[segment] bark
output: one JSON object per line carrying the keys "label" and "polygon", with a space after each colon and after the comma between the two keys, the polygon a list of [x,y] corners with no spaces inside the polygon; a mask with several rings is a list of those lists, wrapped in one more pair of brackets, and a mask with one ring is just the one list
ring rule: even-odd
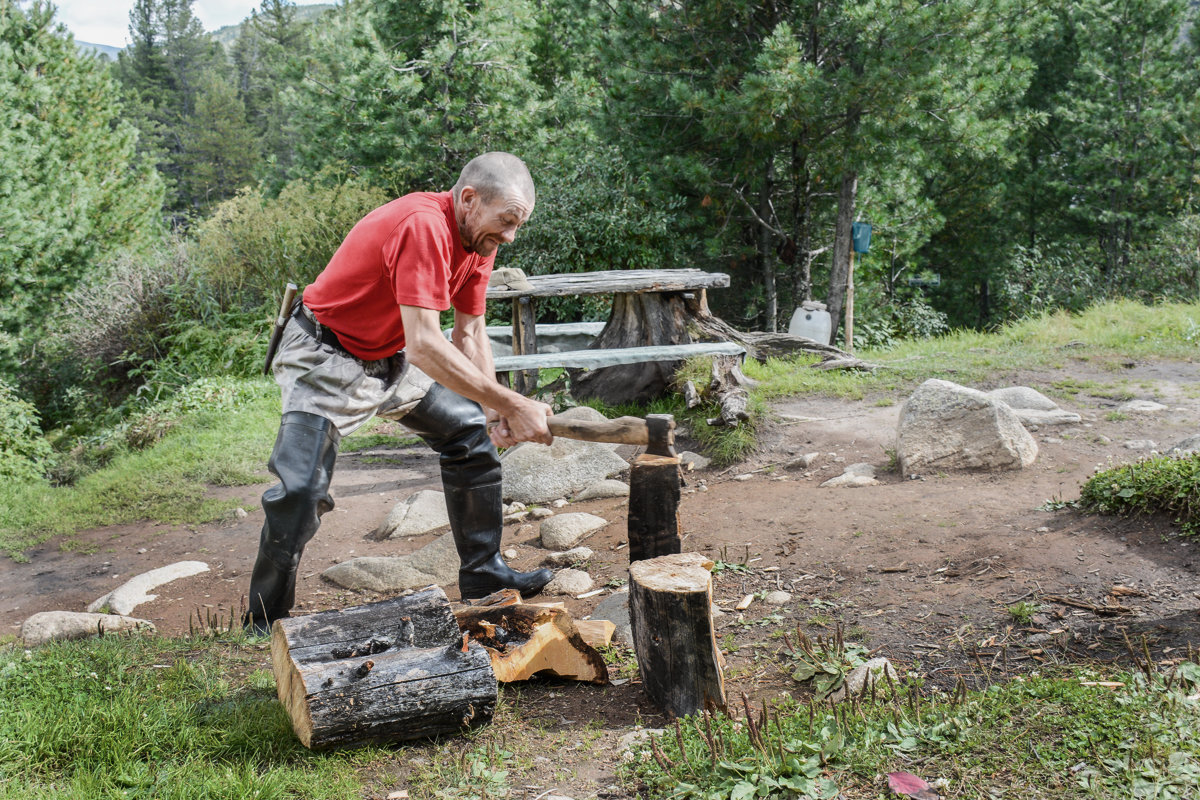
{"label": "bark", "polygon": [[628,525],[629,558],[632,562],[680,552],[682,539],[679,506],[681,495],[680,457],[643,454],[636,459],[631,468]]}
{"label": "bark", "polygon": [[849,171],[843,175],[839,193],[838,208],[835,228],[832,265],[828,295],[826,299],[826,304],[832,321],[831,342],[836,341],[844,306],[845,295],[850,266],[851,237],[857,190],[857,173]]}

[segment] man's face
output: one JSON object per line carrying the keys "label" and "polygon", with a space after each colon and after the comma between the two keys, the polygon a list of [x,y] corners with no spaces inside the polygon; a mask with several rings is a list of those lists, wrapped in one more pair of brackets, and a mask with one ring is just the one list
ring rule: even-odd
{"label": "man's face", "polygon": [[517,230],[528,220],[534,205],[521,196],[500,196],[488,203],[483,202],[472,186],[464,186],[461,192],[460,203],[462,211],[459,229],[464,249],[484,257],[493,255],[501,243],[513,242]]}

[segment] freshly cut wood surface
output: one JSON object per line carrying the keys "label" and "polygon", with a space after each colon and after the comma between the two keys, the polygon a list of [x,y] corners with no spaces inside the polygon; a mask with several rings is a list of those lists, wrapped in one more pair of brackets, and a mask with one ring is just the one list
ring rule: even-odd
{"label": "freshly cut wood surface", "polygon": [[611,643],[616,627],[614,623],[608,620],[575,620],[575,626],[582,639],[589,645],[595,648],[604,647]]}
{"label": "freshly cut wood surface", "polygon": [[604,684],[608,683],[607,667],[598,652],[581,635],[570,615],[565,609],[541,605],[521,604],[490,607],[467,606],[456,610],[458,623],[474,642],[482,644],[491,655],[492,667],[498,681],[505,683],[526,680],[541,672],[568,679]]}
{"label": "freshly cut wood surface", "polygon": [[711,615],[711,574],[705,565],[713,563],[696,553],[667,555],[631,563],[629,606],[634,642],[644,688],[648,696],[670,716],[679,717],[709,708],[724,708],[726,703],[723,682],[723,663],[716,640]]}

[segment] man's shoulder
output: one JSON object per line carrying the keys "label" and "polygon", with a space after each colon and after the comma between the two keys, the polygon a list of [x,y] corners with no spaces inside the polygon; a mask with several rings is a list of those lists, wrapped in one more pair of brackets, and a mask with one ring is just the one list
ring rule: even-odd
{"label": "man's shoulder", "polygon": [[448,224],[447,212],[450,206],[450,193],[414,192],[395,199],[371,212],[364,221],[397,225],[412,219],[418,220],[428,218],[431,222]]}

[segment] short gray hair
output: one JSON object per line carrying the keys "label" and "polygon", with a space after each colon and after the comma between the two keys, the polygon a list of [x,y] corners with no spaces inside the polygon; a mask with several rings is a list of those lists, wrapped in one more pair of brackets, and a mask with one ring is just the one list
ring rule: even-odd
{"label": "short gray hair", "polygon": [[473,187],[485,203],[489,203],[502,196],[517,195],[533,204],[537,199],[532,178],[526,165],[521,159],[509,153],[498,151],[491,151],[476,157],[466,164],[452,190],[456,201],[460,198],[462,189],[468,185]]}

